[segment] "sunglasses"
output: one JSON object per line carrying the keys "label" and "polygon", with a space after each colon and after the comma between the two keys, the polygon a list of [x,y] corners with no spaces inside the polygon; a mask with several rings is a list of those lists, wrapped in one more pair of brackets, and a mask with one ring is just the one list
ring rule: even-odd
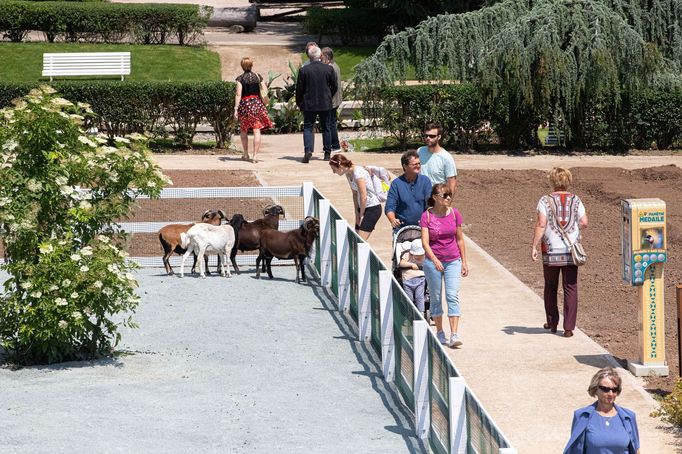
{"label": "sunglasses", "polygon": [[442,194],[438,194],[436,195],[444,199],[451,199],[452,195],[451,193],[446,193]]}
{"label": "sunglasses", "polygon": [[620,387],[608,387],[599,385],[598,387],[601,391],[605,393],[612,392],[616,393],[616,394],[620,393],[621,389]]}
{"label": "sunglasses", "polygon": [[424,134],[424,137],[427,138],[431,138],[431,139],[435,138],[439,136],[438,134]]}

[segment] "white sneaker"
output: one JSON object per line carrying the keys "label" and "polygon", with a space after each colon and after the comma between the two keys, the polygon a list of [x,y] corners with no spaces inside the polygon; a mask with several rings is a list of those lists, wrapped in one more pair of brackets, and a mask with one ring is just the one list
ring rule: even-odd
{"label": "white sneaker", "polygon": [[450,337],[449,341],[447,345],[452,348],[460,347],[463,343],[459,337],[457,333],[452,333]]}
{"label": "white sneaker", "polygon": [[441,345],[447,345],[447,341],[445,335],[446,334],[442,331],[438,331],[436,336]]}

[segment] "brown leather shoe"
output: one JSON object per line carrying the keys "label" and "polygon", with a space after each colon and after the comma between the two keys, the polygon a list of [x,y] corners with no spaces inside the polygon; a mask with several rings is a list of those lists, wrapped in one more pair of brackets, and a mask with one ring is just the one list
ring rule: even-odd
{"label": "brown leather shoe", "polygon": [[563,336],[564,337],[568,338],[573,336],[573,331],[571,330],[565,330]]}
{"label": "brown leather shoe", "polygon": [[549,323],[545,323],[543,326],[544,329],[550,329],[552,333],[556,333],[557,331],[557,325],[550,325]]}

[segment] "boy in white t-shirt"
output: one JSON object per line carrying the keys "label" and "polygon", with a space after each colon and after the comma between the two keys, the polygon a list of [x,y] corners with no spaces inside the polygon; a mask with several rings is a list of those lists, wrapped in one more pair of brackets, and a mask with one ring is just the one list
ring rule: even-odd
{"label": "boy in white t-shirt", "polygon": [[409,248],[402,253],[399,265],[402,271],[402,281],[403,289],[416,307],[423,313],[425,312],[425,277],[423,267],[425,253],[421,239],[418,238],[412,241]]}

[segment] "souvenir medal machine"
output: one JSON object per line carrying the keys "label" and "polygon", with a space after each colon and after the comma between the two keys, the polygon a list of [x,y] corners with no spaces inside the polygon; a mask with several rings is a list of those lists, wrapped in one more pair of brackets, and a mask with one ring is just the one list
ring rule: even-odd
{"label": "souvenir medal machine", "polygon": [[669,371],[665,356],[664,289],[664,265],[667,260],[666,239],[666,205],[663,200],[653,199],[627,199],[622,201],[622,242],[623,280],[637,288],[638,298],[638,322],[639,356],[637,361],[628,361],[628,369],[636,376],[648,376],[652,375],[667,376]]}

